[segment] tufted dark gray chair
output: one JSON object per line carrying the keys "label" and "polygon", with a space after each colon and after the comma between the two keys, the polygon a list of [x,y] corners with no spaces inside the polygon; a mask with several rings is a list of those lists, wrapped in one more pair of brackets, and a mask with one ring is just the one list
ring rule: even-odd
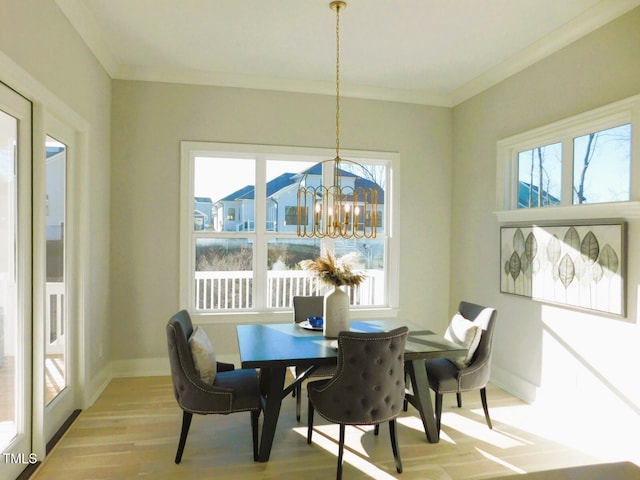
{"label": "tufted dark gray chair", "polygon": [[257,372],[252,369],[235,370],[232,364],[217,362],[217,372],[212,386],[203,381],[196,370],[188,341],[193,331],[190,315],[185,309],[171,317],[166,327],[171,373],[175,397],[183,413],[181,434],[175,460],[176,464],[180,463],[193,414],[225,414],[248,411],[251,413],[251,422],[253,438],[253,454],[256,461],[258,452],[258,420],[261,409],[261,400]]}
{"label": "tufted dark gray chair", "polygon": [[404,368],[404,354],[408,333],[407,327],[401,327],[388,332],[368,333],[340,332],[338,336],[338,360],[335,374],[332,378],[311,382],[307,385],[309,398],[307,443],[311,443],[312,438],[314,409],[328,421],[340,424],[339,449],[337,472],[338,480],[342,475],[342,460],[344,447],[345,425],[377,425],[385,421],[389,422],[390,436],[397,472],[402,473],[402,467],[396,432],[396,418],[402,409],[405,391]]}
{"label": "tufted dark gray chair", "polygon": [[462,406],[461,392],[480,389],[481,399],[487,424],[491,430],[492,426],[489,414],[486,396],[486,386],[490,377],[493,336],[497,313],[496,309],[462,301],[459,305],[458,311],[465,318],[479,324],[483,331],[478,347],[468,366],[460,369],[455,363],[447,359],[430,359],[425,361],[430,388],[436,392],[435,404],[437,428],[439,433],[441,425],[442,402],[443,394],[448,393],[456,393],[458,408]]}
{"label": "tufted dark gray chair", "polygon": [[[293,296],[294,323],[299,323],[306,321],[309,316],[323,316],[324,306],[324,296]],[[332,376],[335,371],[335,366],[329,365],[325,365],[317,368],[309,377],[325,377]],[[301,397],[302,387],[299,383],[292,393],[292,396],[296,398],[296,418],[300,422],[301,414]],[[291,367],[291,372],[296,378],[303,373],[303,369],[296,367]]]}

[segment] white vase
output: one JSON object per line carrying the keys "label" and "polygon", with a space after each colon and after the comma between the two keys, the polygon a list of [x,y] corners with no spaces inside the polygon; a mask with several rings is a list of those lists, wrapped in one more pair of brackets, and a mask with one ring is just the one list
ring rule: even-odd
{"label": "white vase", "polygon": [[339,287],[334,287],[331,291],[324,296],[324,317],[323,332],[325,337],[330,338],[337,338],[339,331],[349,330],[350,309],[349,295]]}

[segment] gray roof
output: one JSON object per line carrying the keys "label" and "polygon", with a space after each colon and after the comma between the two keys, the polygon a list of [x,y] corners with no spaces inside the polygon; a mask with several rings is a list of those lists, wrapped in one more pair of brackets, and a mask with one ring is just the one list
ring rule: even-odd
{"label": "gray roof", "polygon": [[[300,177],[306,175],[320,175],[322,172],[322,161],[302,172],[298,173],[284,173],[273,179],[267,183],[267,197],[271,197],[279,191],[297,182]],[[365,188],[375,188],[378,192],[378,202],[384,203],[384,191],[379,185],[372,181],[348,171],[342,170],[341,174],[346,177],[355,177],[355,186]],[[251,200],[255,199],[255,187],[252,185],[246,185],[221,199],[217,202],[244,200]]]}

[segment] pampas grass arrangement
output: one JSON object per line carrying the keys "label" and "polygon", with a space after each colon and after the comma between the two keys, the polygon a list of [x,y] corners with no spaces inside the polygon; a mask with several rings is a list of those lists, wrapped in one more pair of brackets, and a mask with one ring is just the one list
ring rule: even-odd
{"label": "pampas grass arrangement", "polygon": [[358,260],[359,252],[352,252],[343,256],[338,258],[329,251],[325,251],[322,255],[314,260],[303,260],[298,263],[303,269],[313,273],[319,280],[326,284],[338,287],[341,286],[349,286],[354,287],[360,285],[366,277],[364,273],[354,271],[354,266]]}

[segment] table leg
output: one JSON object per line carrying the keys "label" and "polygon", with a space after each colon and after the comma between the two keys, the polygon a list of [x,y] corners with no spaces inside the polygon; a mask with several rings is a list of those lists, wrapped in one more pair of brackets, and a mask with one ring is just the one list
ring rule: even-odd
{"label": "table leg", "polygon": [[408,398],[410,403],[417,409],[421,416],[422,421],[427,438],[430,443],[439,443],[439,433],[437,429],[436,421],[430,394],[428,379],[424,361],[424,359],[416,359],[405,363],[405,367],[410,377],[413,395]]}
{"label": "table leg", "polygon": [[264,416],[258,456],[258,462],[268,462],[274,438],[282,401],[286,371],[286,367],[279,368],[261,369],[260,374],[260,382],[262,393],[266,398],[264,405]]}

